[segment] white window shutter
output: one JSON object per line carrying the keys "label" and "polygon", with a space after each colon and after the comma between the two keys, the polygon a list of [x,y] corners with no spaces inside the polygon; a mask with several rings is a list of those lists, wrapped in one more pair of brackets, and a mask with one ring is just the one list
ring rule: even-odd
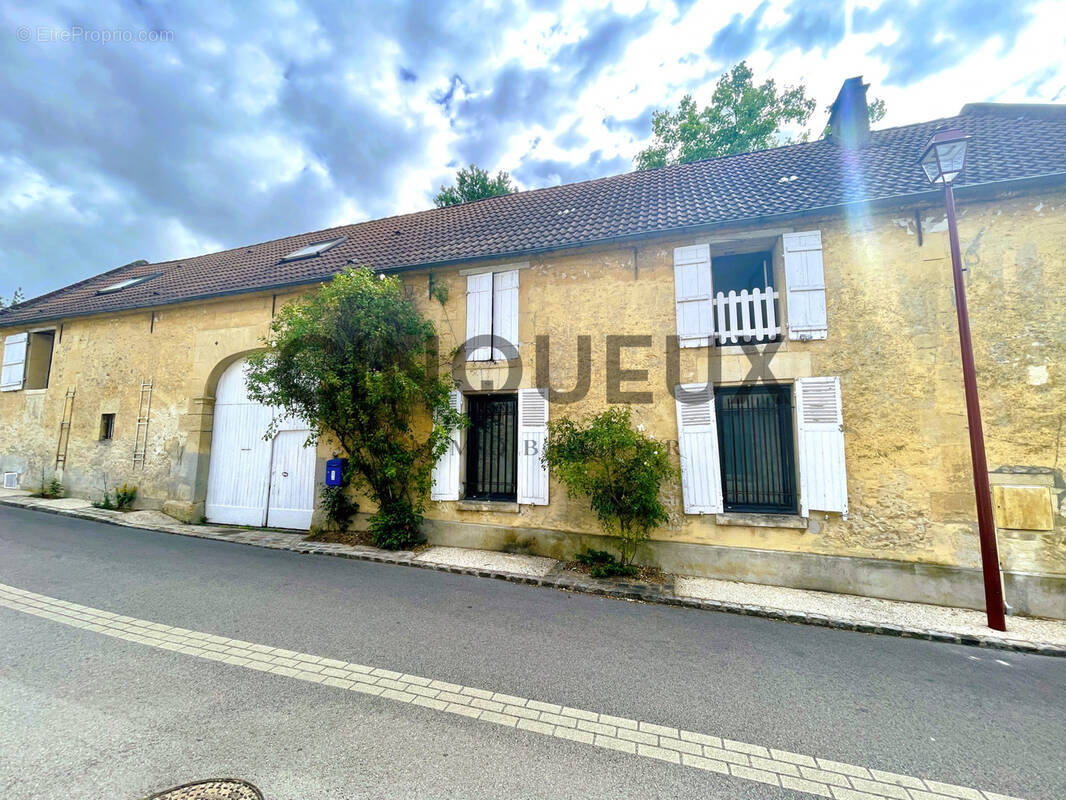
{"label": "white window shutter", "polygon": [[2,368],[2,376],[0,376],[0,391],[12,391],[19,390],[23,388],[28,338],[28,333],[21,333],[7,336],[4,341]]}
{"label": "white window shutter", "polygon": [[713,331],[713,315],[710,250],[707,244],[674,248],[676,319],[679,342],[682,347],[704,346],[712,343]]}
{"label": "white window shutter", "polygon": [[838,512],[846,516],[848,509],[844,442],[840,381],[839,377],[815,377],[796,380],[796,392],[797,437],[799,457],[801,515],[807,517],[811,509]]}
{"label": "white window shutter", "polygon": [[548,470],[542,459],[548,435],[548,389],[523,389],[518,391],[518,407],[517,500],[519,504],[548,505]]}
{"label": "white window shutter", "polygon": [[[488,343],[492,332],[492,301],[493,273],[481,273],[467,276],[467,361],[489,361],[493,350]],[[475,340],[479,343],[484,342],[484,346],[472,347]]]}
{"label": "white window shutter", "polygon": [[[517,348],[518,342],[518,296],[519,270],[511,270],[504,272],[493,273],[492,322],[492,334],[502,339]],[[498,348],[493,348],[492,360],[504,360],[508,355]]]}
{"label": "white window shutter", "polygon": [[675,394],[678,426],[678,438],[682,476],[682,485],[684,512],[688,514],[722,513],[723,505],[715,404],[713,390],[710,384],[679,385]]}
{"label": "white window shutter", "polygon": [[820,230],[785,234],[782,236],[783,242],[789,339],[825,339],[827,335],[827,320],[824,273]]}
{"label": "white window shutter", "polygon": [[[458,500],[460,487],[460,436],[461,432],[458,428],[451,431],[449,447],[441,456],[433,467],[432,474],[431,499],[439,501]],[[450,396],[450,403],[454,409],[461,412],[463,400],[461,392],[453,390]]]}

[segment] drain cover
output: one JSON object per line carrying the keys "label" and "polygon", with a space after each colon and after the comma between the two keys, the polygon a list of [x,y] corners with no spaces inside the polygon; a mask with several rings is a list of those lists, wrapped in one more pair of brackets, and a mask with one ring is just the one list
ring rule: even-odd
{"label": "drain cover", "polygon": [[146,800],[263,800],[263,796],[256,787],[249,783],[243,781],[230,779],[211,779],[185,784],[153,795]]}

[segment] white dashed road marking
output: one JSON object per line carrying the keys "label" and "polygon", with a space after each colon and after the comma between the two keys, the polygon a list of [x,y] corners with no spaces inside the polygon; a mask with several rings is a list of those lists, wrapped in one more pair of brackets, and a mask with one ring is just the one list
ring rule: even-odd
{"label": "white dashed road marking", "polygon": [[477,720],[603,748],[839,800],[1019,800],[1012,797],[776,749],[669,726],[594,712],[384,669],[209,634],[96,609],[0,584],[0,606],[112,637],[192,656],[424,707]]}

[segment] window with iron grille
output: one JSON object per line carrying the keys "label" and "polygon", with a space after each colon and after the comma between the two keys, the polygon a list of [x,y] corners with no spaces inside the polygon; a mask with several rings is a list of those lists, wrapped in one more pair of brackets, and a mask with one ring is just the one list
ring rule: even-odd
{"label": "window with iron grille", "polygon": [[797,500],[793,437],[793,423],[791,386],[718,387],[715,394],[724,510],[729,511],[767,513],[797,513]]}
{"label": "window with iron grille", "polygon": [[467,409],[470,425],[466,433],[466,480],[465,495],[466,499],[509,501],[517,501],[517,394],[503,395],[467,395]]}

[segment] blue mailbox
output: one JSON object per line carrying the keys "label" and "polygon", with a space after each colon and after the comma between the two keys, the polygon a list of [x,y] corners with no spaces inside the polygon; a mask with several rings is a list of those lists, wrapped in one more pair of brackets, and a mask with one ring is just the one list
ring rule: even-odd
{"label": "blue mailbox", "polygon": [[325,483],[326,486],[341,486],[343,481],[343,475],[346,464],[346,459],[338,458],[334,458],[326,460]]}

